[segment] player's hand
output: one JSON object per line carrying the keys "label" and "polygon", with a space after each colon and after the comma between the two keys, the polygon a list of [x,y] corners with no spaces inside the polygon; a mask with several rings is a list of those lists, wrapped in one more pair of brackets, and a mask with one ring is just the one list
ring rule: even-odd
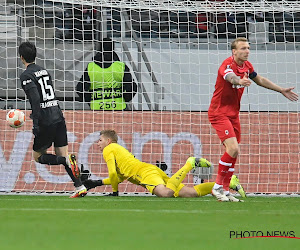
{"label": "player's hand", "polygon": [[32,131],[35,137],[36,136],[39,134],[40,130],[38,125],[33,125]]}
{"label": "player's hand", "polygon": [[297,101],[298,99],[298,94],[292,91],[295,87],[292,87],[288,88],[283,88],[281,92],[286,98],[292,101]]}
{"label": "player's hand", "polygon": [[164,162],[162,162],[156,161],[156,166],[162,170],[162,171],[166,171],[168,168],[167,164]]}
{"label": "player's hand", "polygon": [[88,169],[84,170],[84,166],[85,165],[81,164],[81,169],[80,174],[81,172],[80,178],[82,182],[85,182],[91,175]]}
{"label": "player's hand", "polygon": [[119,195],[118,191],[111,193],[107,195],[104,196],[119,196]]}
{"label": "player's hand", "polygon": [[247,87],[251,85],[251,81],[248,77],[247,73],[245,71],[243,78],[242,77],[239,81],[239,85],[241,85]]}
{"label": "player's hand", "polygon": [[103,184],[103,183],[101,179],[97,180],[91,180],[89,179],[85,181],[82,181],[82,183],[87,189],[88,190],[89,190],[96,187],[104,185]]}

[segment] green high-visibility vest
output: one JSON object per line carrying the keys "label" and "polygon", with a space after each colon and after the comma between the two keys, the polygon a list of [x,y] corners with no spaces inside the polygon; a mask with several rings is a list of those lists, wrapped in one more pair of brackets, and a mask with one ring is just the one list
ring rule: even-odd
{"label": "green high-visibility vest", "polygon": [[106,68],[102,68],[94,62],[88,63],[88,73],[90,80],[90,90],[92,94],[90,106],[91,110],[123,110],[127,107],[124,99],[122,96],[122,84],[124,75],[125,67],[125,63],[117,61],[112,63],[110,67]]}

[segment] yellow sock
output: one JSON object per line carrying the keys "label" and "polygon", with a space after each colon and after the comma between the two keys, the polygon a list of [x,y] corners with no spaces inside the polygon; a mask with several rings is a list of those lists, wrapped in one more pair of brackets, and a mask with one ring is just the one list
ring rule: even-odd
{"label": "yellow sock", "polygon": [[198,185],[194,186],[194,188],[198,194],[198,196],[204,196],[211,193],[213,187],[215,183],[216,182],[209,182],[205,183],[202,183]]}
{"label": "yellow sock", "polygon": [[190,162],[186,162],[186,164],[173,175],[168,181],[166,187],[171,189],[175,192],[180,184],[184,179],[185,178],[187,173],[192,169],[192,166]]}
{"label": "yellow sock", "polygon": [[103,185],[110,185],[111,183],[110,179],[108,178],[102,180]]}

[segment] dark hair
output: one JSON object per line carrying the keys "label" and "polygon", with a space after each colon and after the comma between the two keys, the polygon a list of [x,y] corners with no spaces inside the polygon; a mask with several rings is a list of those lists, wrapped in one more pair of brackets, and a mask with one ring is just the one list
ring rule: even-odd
{"label": "dark hair", "polygon": [[248,42],[248,39],[244,37],[239,37],[235,39],[231,44],[231,49],[236,49],[238,41],[239,42]]}
{"label": "dark hair", "polygon": [[119,57],[118,56],[114,50],[114,42],[109,38],[105,38],[100,41],[99,42],[98,51],[94,57],[93,60],[96,64],[103,68],[108,68],[112,63],[116,61],[120,61]]}
{"label": "dark hair", "polygon": [[103,130],[100,132],[100,136],[102,135],[106,137],[111,139],[113,143],[114,141],[116,144],[118,140],[118,136],[117,133],[113,130]]}
{"label": "dark hair", "polygon": [[23,57],[27,63],[31,63],[35,61],[36,55],[36,49],[35,45],[29,42],[24,42],[20,44],[19,49],[19,55]]}
{"label": "dark hair", "polygon": [[102,41],[99,41],[98,51],[101,52],[113,52],[114,50],[114,42],[109,38],[103,38]]}

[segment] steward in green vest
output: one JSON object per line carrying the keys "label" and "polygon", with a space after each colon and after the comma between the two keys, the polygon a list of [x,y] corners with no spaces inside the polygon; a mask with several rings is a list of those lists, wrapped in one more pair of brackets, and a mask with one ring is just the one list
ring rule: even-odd
{"label": "steward in green vest", "polygon": [[118,56],[114,51],[113,42],[109,39],[104,39],[100,44],[100,48],[93,59],[93,62],[89,63],[85,71],[77,85],[77,93],[79,96],[80,101],[88,102],[90,106],[91,110],[126,110],[126,103],[132,100],[135,95],[137,90],[137,86],[132,77],[129,69],[126,64],[120,61]]}
{"label": "steward in green vest", "polygon": [[91,110],[123,110],[126,108],[126,104],[122,94],[123,93],[122,86],[123,79],[125,67],[124,63],[118,61],[113,63],[107,68],[102,68],[94,62],[88,63],[88,73],[90,80],[90,87],[89,89],[92,94],[91,98],[90,105]]}

